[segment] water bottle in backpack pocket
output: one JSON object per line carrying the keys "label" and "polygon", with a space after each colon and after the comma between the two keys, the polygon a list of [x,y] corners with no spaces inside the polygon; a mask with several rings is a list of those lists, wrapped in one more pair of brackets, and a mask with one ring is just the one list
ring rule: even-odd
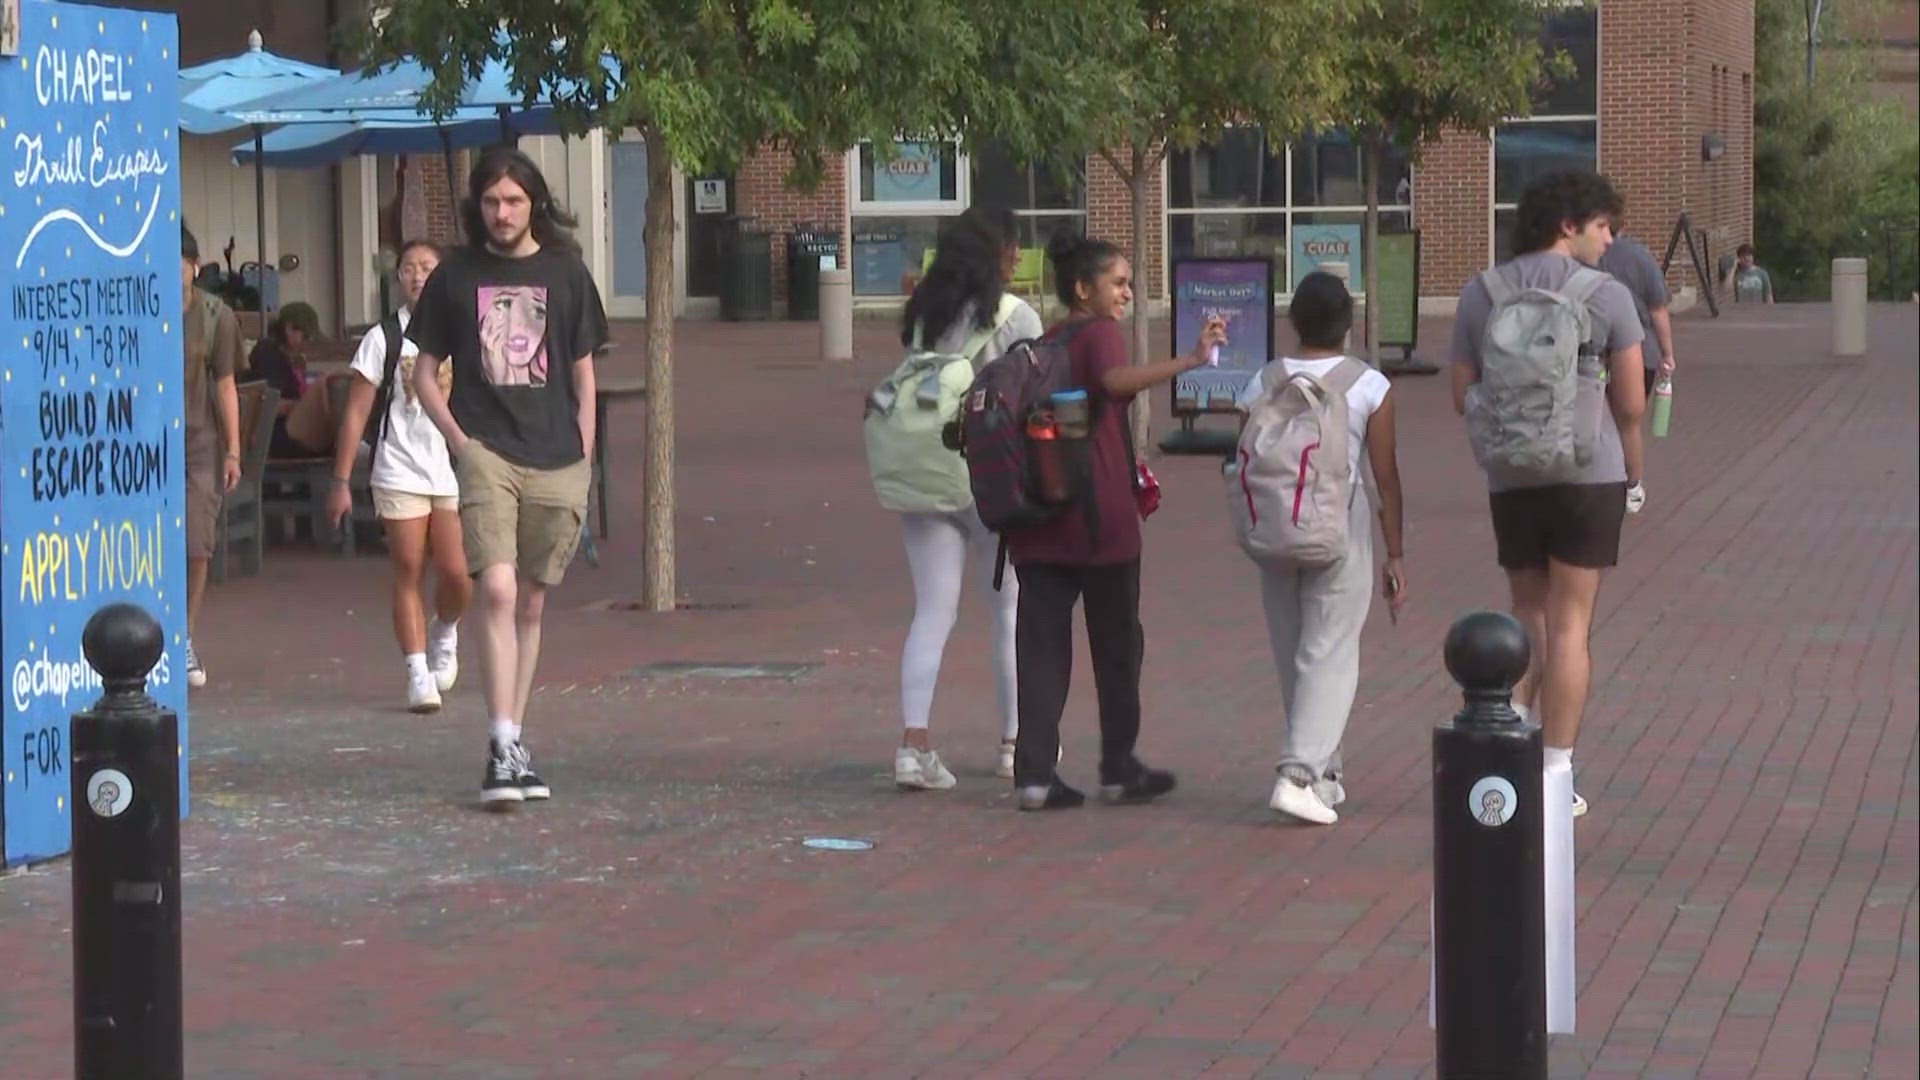
{"label": "water bottle in backpack pocket", "polygon": [[967,393],[957,426],[957,442],[962,448],[976,509],[985,527],[996,532],[1034,526],[1050,520],[1064,508],[1088,499],[1089,438],[1061,438],[1061,425],[1053,405],[1054,395],[1072,392],[1072,365],[1066,344],[1069,333],[1015,345],[1007,354],[983,367]]}
{"label": "water bottle in backpack pocket", "polygon": [[1593,349],[1592,314],[1587,302],[1610,277],[1593,268],[1579,267],[1560,289],[1521,287],[1509,281],[1502,266],[1484,272],[1480,279],[1490,299],[1490,310],[1480,345],[1480,379],[1466,394],[1466,422],[1475,459],[1487,472],[1509,482],[1549,484],[1571,481],[1591,462],[1606,422],[1606,368]]}

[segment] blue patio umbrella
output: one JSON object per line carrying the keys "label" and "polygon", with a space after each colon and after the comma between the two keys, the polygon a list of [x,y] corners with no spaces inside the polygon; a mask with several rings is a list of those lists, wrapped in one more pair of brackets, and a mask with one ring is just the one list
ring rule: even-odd
{"label": "blue patio umbrella", "polygon": [[371,154],[399,155],[484,147],[518,136],[555,134],[559,130],[551,109],[503,115],[492,110],[463,108],[439,123],[421,115],[399,116],[389,113],[357,114],[360,118],[339,122],[290,124],[266,136],[261,144],[243,143],[233,148],[233,160],[240,165],[258,158],[275,168],[312,168],[329,166],[351,156]]}
{"label": "blue patio umbrella", "polygon": [[[179,79],[182,129],[191,134],[214,134],[244,126],[253,126],[256,148],[264,136],[262,124],[234,116],[237,108],[254,100],[306,84],[338,78],[339,71],[283,57],[265,50],[261,34],[256,30],[249,33],[247,51],[180,70]],[[262,286],[266,270],[264,165],[255,163],[256,222]],[[207,113],[224,114],[235,121],[231,126],[218,127]]]}
{"label": "blue patio umbrella", "polygon": [[[245,109],[227,110],[253,124],[280,124],[319,122],[341,119],[341,113],[389,110],[425,114],[420,98],[432,83],[432,73],[417,60],[407,59],[390,65],[299,86],[248,103]],[[494,58],[486,60],[478,78],[466,82],[456,106],[463,108],[524,110],[552,106],[558,98],[570,97],[583,89],[570,79],[540,90],[536,99],[530,101],[513,89],[510,69],[504,60]],[[609,78],[618,82],[620,65],[608,55],[601,60]]]}
{"label": "blue patio umbrella", "polygon": [[183,103],[179,107],[178,127],[185,133],[196,135],[215,135],[247,128],[248,124],[225,114]]}

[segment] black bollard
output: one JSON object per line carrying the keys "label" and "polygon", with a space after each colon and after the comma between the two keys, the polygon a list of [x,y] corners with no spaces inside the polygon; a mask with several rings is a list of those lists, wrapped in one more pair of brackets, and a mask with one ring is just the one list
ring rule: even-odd
{"label": "black bollard", "polygon": [[80,1080],[176,1080],[184,1076],[182,947],[180,880],[178,716],[160,708],[145,692],[146,680],[165,648],[162,628],[145,610],[122,602],[101,608],[86,624],[82,645],[87,661],[101,677],[105,692],[93,709],[73,716],[71,768],[75,1077]]}
{"label": "black bollard", "polygon": [[1548,1060],[1546,1020],[1543,745],[1540,727],[1523,721],[1511,706],[1511,688],[1526,671],[1531,649],[1522,624],[1505,613],[1482,611],[1463,616],[1451,627],[1443,650],[1446,668],[1463,690],[1465,705],[1458,715],[1434,730],[1434,924],[1437,1066],[1442,1079],[1497,1077],[1513,1080],[1546,1080]]}

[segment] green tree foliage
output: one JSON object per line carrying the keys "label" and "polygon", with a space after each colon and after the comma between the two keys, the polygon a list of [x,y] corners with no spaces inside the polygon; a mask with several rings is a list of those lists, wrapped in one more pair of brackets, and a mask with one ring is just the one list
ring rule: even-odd
{"label": "green tree foliage", "polygon": [[[1230,124],[1264,126],[1278,138],[1322,126],[1332,118],[1345,83],[1337,48],[1359,0],[1104,0],[1094,3],[975,0],[978,24],[990,36],[986,82],[969,92],[965,110],[968,132],[1007,144],[1019,158],[1066,165],[1095,156],[1105,160],[1129,186],[1133,231],[1130,259],[1138,276],[1146,272],[1144,237],[1150,235],[1148,189],[1167,151],[1213,140]],[[1134,362],[1148,357],[1147,286],[1141,281],[1132,325]],[[1141,396],[1133,418],[1136,441],[1143,447],[1148,439],[1147,398]]]}
{"label": "green tree foliage", "polygon": [[865,139],[887,148],[896,134],[937,134],[954,130],[956,104],[981,90],[987,72],[967,5],[953,0],[399,0],[359,35],[358,50],[374,64],[414,56],[436,76],[430,105],[448,108],[489,59],[504,59],[524,100],[555,100],[569,132],[637,130],[648,148],[649,192],[644,236],[647,255],[647,364],[645,603],[656,612],[675,607],[672,356],[674,169],[701,174],[729,169],[767,142],[792,151],[797,182],[817,181],[824,160]]}
{"label": "green tree foliage", "polygon": [[1900,103],[1870,99],[1869,51],[1850,41],[1831,4],[1825,5],[1825,22],[1818,29],[1818,63],[1809,47],[1808,0],[1759,0],[1756,15],[1755,163],[1755,246],[1781,300],[1826,298],[1830,290],[1831,259],[1842,256],[1868,257],[1870,286],[1876,298],[1905,299],[1920,285],[1915,248],[1920,229],[1920,134]]}
{"label": "green tree foliage", "polygon": [[[1377,269],[1378,177],[1383,147],[1395,144],[1416,161],[1422,148],[1451,129],[1487,130],[1507,118],[1531,112],[1534,92],[1554,76],[1571,72],[1565,57],[1545,54],[1540,41],[1544,9],[1538,0],[1368,0],[1344,36],[1343,55],[1348,90],[1339,113],[1363,149],[1363,184],[1368,202],[1364,235],[1366,295],[1376,296]],[[1377,307],[1367,304],[1365,334],[1372,360],[1378,365]]]}

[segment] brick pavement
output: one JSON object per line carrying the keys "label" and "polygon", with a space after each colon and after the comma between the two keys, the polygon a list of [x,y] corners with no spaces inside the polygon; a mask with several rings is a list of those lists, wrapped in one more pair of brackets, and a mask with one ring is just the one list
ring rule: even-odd
{"label": "brick pavement", "polygon": [[[211,1077],[1378,1077],[1427,1076],[1428,727],[1454,707],[1437,646],[1454,615],[1503,598],[1476,478],[1440,379],[1401,382],[1412,607],[1397,629],[1374,613],[1349,747],[1352,803],[1332,830],[1284,827],[1264,807],[1277,740],[1274,679],[1247,566],[1230,543],[1211,465],[1195,458],[1158,461],[1168,497],[1147,538],[1147,755],[1181,772],[1183,789],[1159,806],[1020,816],[990,769],[995,731],[982,620],[970,605],[950,651],[934,729],[963,782],[950,794],[896,795],[886,773],[896,723],[896,652],[911,600],[893,526],[871,503],[861,464],[856,402],[889,354],[885,333],[864,331],[856,369],[819,371],[811,332],[776,326],[681,327],[682,586],[692,601],[746,607],[655,616],[595,607],[638,594],[637,410],[616,419],[619,507],[603,570],[579,569],[555,599],[529,739],[559,797],[500,818],[472,810],[482,727],[473,670],[439,719],[401,713],[378,562],[276,553],[273,576],[219,591],[202,634],[214,684],[196,698],[194,815],[186,827],[189,1072]],[[1870,362],[1825,360],[1825,310],[1786,306],[1680,320],[1682,371],[1673,438],[1654,445],[1648,513],[1630,523],[1623,564],[1604,587],[1594,645],[1597,689],[1578,763],[1594,812],[1579,824],[1580,1034],[1555,1040],[1555,1077],[1909,1077],[1920,1071],[1916,795],[1917,468],[1916,310],[1877,307]],[[70,1074],[66,870],[57,864],[0,881],[7,982],[0,1000],[0,1075],[35,1080]],[[820,666],[793,683],[635,680],[642,662],[799,661]],[[1084,653],[1068,722],[1067,777],[1089,782],[1095,743]],[[864,854],[814,853],[796,842],[814,834],[872,838]]]}

